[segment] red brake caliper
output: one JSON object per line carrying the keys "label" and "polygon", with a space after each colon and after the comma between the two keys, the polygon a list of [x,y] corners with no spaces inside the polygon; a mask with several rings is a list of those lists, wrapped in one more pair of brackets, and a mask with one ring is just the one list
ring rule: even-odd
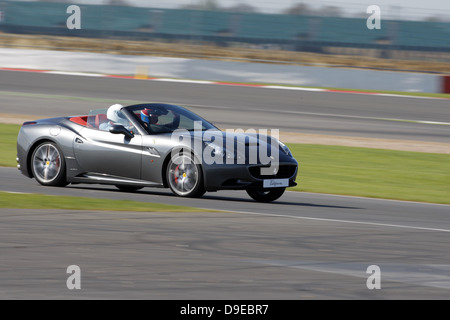
{"label": "red brake caliper", "polygon": [[175,175],[174,179],[176,184],[178,183],[178,176],[179,166],[177,166],[174,172],[174,177]]}

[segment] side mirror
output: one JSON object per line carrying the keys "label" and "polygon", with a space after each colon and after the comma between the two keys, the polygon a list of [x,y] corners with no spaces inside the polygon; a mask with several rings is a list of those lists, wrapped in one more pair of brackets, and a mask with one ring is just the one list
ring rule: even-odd
{"label": "side mirror", "polygon": [[110,127],[109,131],[110,133],[117,134],[122,134],[129,139],[132,139],[134,136],[134,134],[132,133],[123,126],[124,125],[118,124],[114,124]]}

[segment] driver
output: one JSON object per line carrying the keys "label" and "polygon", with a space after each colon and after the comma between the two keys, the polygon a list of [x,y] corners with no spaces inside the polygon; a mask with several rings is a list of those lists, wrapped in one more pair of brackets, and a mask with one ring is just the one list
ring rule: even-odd
{"label": "driver", "polygon": [[[157,107],[148,106],[151,108],[145,108],[141,110],[140,114],[141,120],[144,126],[150,133],[154,133],[169,132],[173,130],[178,127],[180,120],[180,115],[171,111],[171,115],[165,116],[169,114],[169,110],[156,106]],[[171,120],[173,122],[167,122]]]}
{"label": "driver", "polygon": [[158,114],[155,113],[153,109],[146,109],[148,108],[141,110],[141,119],[146,127],[149,127],[149,125],[157,124],[159,118]]}

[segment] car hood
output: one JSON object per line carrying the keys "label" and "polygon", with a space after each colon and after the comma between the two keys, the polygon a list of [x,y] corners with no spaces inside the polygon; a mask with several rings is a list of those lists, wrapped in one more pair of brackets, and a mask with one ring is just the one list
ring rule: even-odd
{"label": "car hood", "polygon": [[291,154],[284,151],[281,147],[278,139],[269,135],[261,134],[254,131],[241,132],[237,132],[233,130],[222,131],[218,130],[209,130],[205,131],[191,131],[179,132],[178,136],[173,134],[170,138],[176,141],[182,141],[182,145],[188,145],[197,153],[207,154],[209,151],[222,153],[226,158],[245,159],[244,164],[253,161],[256,163],[266,163],[273,160],[283,162],[285,161],[292,162],[293,159]]}

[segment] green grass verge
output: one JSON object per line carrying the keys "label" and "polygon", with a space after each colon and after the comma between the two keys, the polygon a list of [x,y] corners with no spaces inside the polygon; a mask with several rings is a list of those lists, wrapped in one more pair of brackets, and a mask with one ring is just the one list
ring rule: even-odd
{"label": "green grass verge", "polygon": [[0,124],[0,166],[15,166],[17,165],[16,161],[17,149],[16,145],[17,141],[17,136],[20,129],[20,125],[10,124]]}
{"label": "green grass verge", "polygon": [[211,212],[214,210],[209,210],[190,207],[164,204],[140,202],[125,200],[117,200],[101,199],[82,197],[60,196],[56,196],[40,194],[21,194],[5,192],[0,192],[0,208],[40,209],[84,210],[97,211],[97,210],[106,211],[127,211],[150,212]]}
{"label": "green grass verge", "polygon": [[[298,177],[298,186],[289,190],[382,198],[439,203],[450,204],[450,155],[365,148],[315,145],[289,144],[292,152],[301,165]],[[14,167],[16,154],[16,139],[20,126],[14,125],[0,124],[0,165]]]}
{"label": "green grass verge", "polygon": [[290,190],[382,198],[450,204],[450,155],[415,152],[398,151],[353,147],[311,145],[289,144],[290,148],[300,165],[299,169],[298,186]]}

